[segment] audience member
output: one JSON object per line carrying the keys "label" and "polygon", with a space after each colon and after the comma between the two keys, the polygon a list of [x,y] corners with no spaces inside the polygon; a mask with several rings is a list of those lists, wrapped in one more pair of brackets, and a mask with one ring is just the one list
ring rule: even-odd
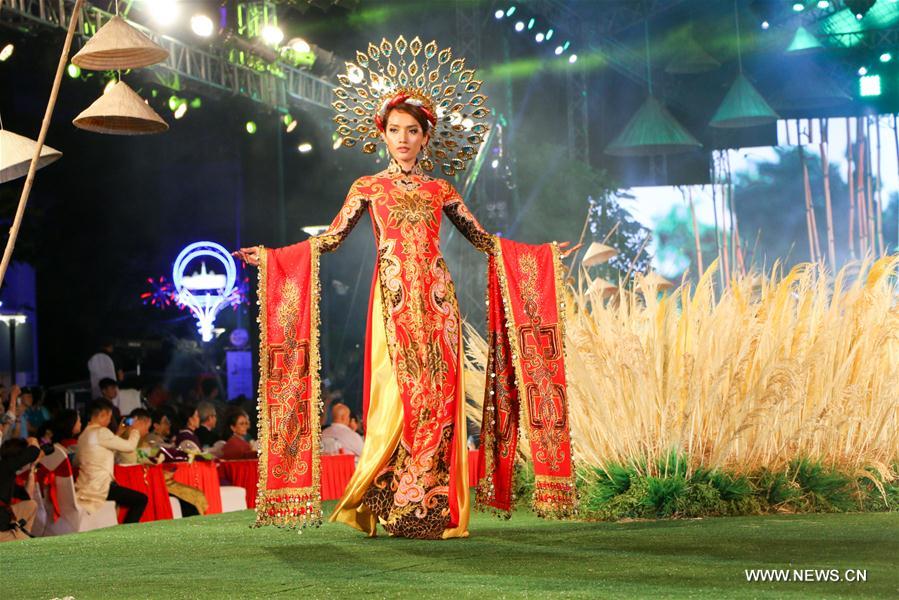
{"label": "audience member", "polygon": [[200,424],[195,433],[200,442],[201,447],[210,447],[218,441],[219,437],[216,433],[217,417],[216,407],[211,401],[203,401],[197,407]]}
{"label": "audience member", "polygon": [[29,437],[27,441],[19,438],[12,438],[5,441],[0,449],[0,542],[24,539],[28,537],[38,512],[38,503],[28,498],[12,505],[14,495],[16,474],[24,467],[40,459],[42,454],[37,438]]}
{"label": "audience member", "polygon": [[24,419],[25,406],[21,402],[21,391],[18,385],[13,385],[10,391],[7,409],[2,418],[2,440],[16,438],[25,439],[27,436],[27,425]]}
{"label": "audience member", "polygon": [[363,445],[363,438],[351,428],[350,424],[351,410],[343,403],[334,403],[331,410],[331,425],[324,429],[321,433],[323,448],[335,447],[347,454],[352,454],[358,458],[361,453]]}
{"label": "audience member", "polygon": [[171,447],[169,440],[171,433],[171,420],[168,415],[168,411],[157,409],[152,414],[152,421],[151,430],[141,442],[141,445],[151,448],[166,447]]}
{"label": "audience member", "polygon": [[137,446],[141,436],[146,434],[149,426],[149,420],[135,422],[130,428],[123,423],[119,427],[119,435],[125,435],[126,439],[117,436],[107,429],[113,416],[113,406],[107,398],[99,398],[91,404],[89,423],[79,437],[76,458],[80,470],[75,485],[78,500],[89,511],[98,509],[105,500],[112,500],[118,505],[128,508],[124,523],[135,523],[139,521],[148,501],[147,496],[143,493],[120,486],[114,481],[114,470],[115,452],[133,452]]}
{"label": "audience member", "polygon": [[87,366],[89,370],[92,398],[98,398],[101,394],[101,380],[105,379],[109,379],[113,381],[122,381],[124,378],[124,372],[120,369],[116,369],[112,356],[113,348],[112,340],[105,339],[100,342],[100,350],[89,359]]}
{"label": "audience member", "polygon": [[141,454],[146,455],[143,449],[147,447],[141,443],[148,437],[152,421],[150,414],[147,410],[139,408],[132,411],[125,420],[125,425],[133,430],[140,431],[142,435],[135,450],[127,452],[118,452],[116,455],[116,461],[120,464],[135,464],[141,462]]}
{"label": "audience member", "polygon": [[184,452],[191,453],[199,453],[202,449],[201,443],[195,432],[199,425],[199,416],[196,407],[192,405],[186,405],[182,407],[181,416],[182,427],[176,436],[175,443],[176,448]]}
{"label": "audience member", "polygon": [[64,409],[60,413],[51,423],[50,428],[52,432],[52,443],[59,444],[66,448],[71,448],[77,444],[77,439],[82,430],[82,422],[80,416],[76,411],[69,409]]}
{"label": "audience member", "polygon": [[36,401],[33,388],[21,388],[21,401],[25,409],[23,417],[26,424],[28,435],[33,436],[37,436],[39,431],[43,424],[50,420],[50,415],[43,403],[42,399]]}
{"label": "audience member", "polygon": [[247,442],[245,438],[250,425],[249,416],[242,410],[234,410],[229,414],[228,424],[232,433],[222,449],[221,453],[221,457],[227,460],[251,458],[257,458],[257,453],[249,442]]}

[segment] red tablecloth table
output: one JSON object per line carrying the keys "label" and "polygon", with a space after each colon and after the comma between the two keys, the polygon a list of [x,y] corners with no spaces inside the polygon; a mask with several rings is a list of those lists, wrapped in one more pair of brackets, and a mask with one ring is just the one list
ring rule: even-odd
{"label": "red tablecloth table", "polygon": [[321,458],[321,486],[322,500],[333,500],[341,498],[345,489],[355,470],[355,457],[350,454],[344,454],[342,455],[323,455]]}
{"label": "red tablecloth table", "polygon": [[222,512],[221,494],[217,464],[209,461],[196,461],[192,463],[181,462],[171,463],[164,463],[164,467],[168,470],[174,470],[174,480],[178,482],[201,490],[207,499],[208,507],[206,514],[217,514]]}
{"label": "red tablecloth table", "polygon": [[[140,521],[145,522],[173,518],[168,492],[166,488],[162,465],[116,465],[114,472],[116,481],[119,485],[145,494],[148,498],[148,503]],[[123,521],[126,509],[119,509],[119,522]]]}
{"label": "red tablecloth table", "polygon": [[246,502],[248,508],[255,508],[258,482],[258,459],[241,459],[239,460],[223,460],[219,461],[219,478],[220,484],[237,486],[246,489]]}

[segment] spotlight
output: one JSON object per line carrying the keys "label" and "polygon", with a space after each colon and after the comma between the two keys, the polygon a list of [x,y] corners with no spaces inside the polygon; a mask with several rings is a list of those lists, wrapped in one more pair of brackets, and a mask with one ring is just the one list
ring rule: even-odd
{"label": "spotlight", "polygon": [[245,126],[247,133],[252,134],[250,135],[255,134],[257,130],[257,126],[255,122],[253,121],[248,121]]}
{"label": "spotlight", "polygon": [[881,54],[879,58],[882,63],[890,62],[892,60],[892,56],[890,52],[886,52]]}
{"label": "spotlight", "polygon": [[537,43],[541,43],[543,42],[545,38],[545,34],[541,32],[540,32],[535,35],[535,39]]}
{"label": "spotlight", "polygon": [[575,63],[578,59],[578,58],[577,54],[573,54],[569,57],[568,62],[571,64]]}
{"label": "spotlight", "polygon": [[770,25],[768,21],[766,20],[761,22],[761,27],[764,31],[765,30],[769,29]]}
{"label": "spotlight", "polygon": [[497,168],[499,164],[499,160],[497,159],[493,159],[491,163],[491,167],[494,169],[496,169]]}
{"label": "spotlight", "polygon": [[528,23],[527,25],[527,29],[529,30],[533,29],[533,28],[535,24],[535,19],[533,18],[531,18]]}
{"label": "spotlight", "polygon": [[298,121],[294,120],[286,126],[286,133],[290,133],[295,130],[298,125]]}
{"label": "spotlight", "polygon": [[311,152],[313,148],[311,143],[307,142],[304,142],[298,145],[298,151],[301,153],[305,154]]}
{"label": "spotlight", "polygon": [[186,113],[188,108],[188,104],[186,101],[182,101],[181,103],[174,112],[174,118],[177,120],[181,119]]}
{"label": "spotlight", "polygon": [[290,115],[291,114],[287,114],[282,117],[282,121],[284,124],[286,129],[286,133],[289,133],[295,130],[299,122]]}
{"label": "spotlight", "polygon": [[519,32],[523,31],[525,26],[523,22],[521,21],[517,21],[519,22],[516,22],[514,27],[517,32]]}
{"label": "spotlight", "polygon": [[179,10],[176,0],[154,0],[152,3],[148,3],[150,13],[154,20],[161,25],[165,26],[170,25],[176,20]]}
{"label": "spotlight", "polygon": [[214,31],[214,24],[211,18],[204,14],[196,14],[190,18],[190,25],[193,32],[200,37],[210,37]]}
{"label": "spotlight", "polygon": [[496,11],[494,15],[497,20],[501,19],[505,16],[505,12],[500,9]]}
{"label": "spotlight", "polygon": [[881,96],[881,78],[877,75],[867,75],[859,78],[859,95],[864,97]]}
{"label": "spotlight", "polygon": [[830,4],[828,0],[819,0],[817,3],[817,7],[822,10],[825,9],[829,8]]}
{"label": "spotlight", "polygon": [[74,64],[69,64],[67,67],[67,73],[69,77],[74,79],[80,77],[81,73],[81,68]]}
{"label": "spotlight", "polygon": [[564,51],[563,47],[561,46],[557,46],[555,49],[555,55],[561,55]]}
{"label": "spotlight", "polygon": [[566,40],[563,45],[563,51],[567,51],[570,46],[570,41]]}
{"label": "spotlight", "polygon": [[171,111],[175,111],[182,102],[182,100],[176,95],[172,95],[168,100],[168,106]]}
{"label": "spotlight", "polygon": [[301,38],[292,38],[287,45],[290,49],[297,53],[306,53],[311,52],[311,48],[308,42]]}
{"label": "spotlight", "polygon": [[277,46],[284,39],[284,34],[282,30],[275,25],[266,25],[262,30],[261,35],[266,44],[273,46]]}
{"label": "spotlight", "polygon": [[805,8],[805,7],[804,3],[800,2],[797,2],[793,3],[792,8],[794,12],[802,12]]}
{"label": "spotlight", "polygon": [[551,39],[554,33],[554,30],[550,28],[546,33],[545,39],[547,40],[547,41]]}
{"label": "spotlight", "polygon": [[864,67],[860,67],[857,72],[859,76],[863,76],[867,75],[868,71],[866,67],[862,66]]}
{"label": "spotlight", "polygon": [[190,103],[190,107],[194,109],[200,109],[202,105],[202,101],[199,97],[195,97]]}
{"label": "spotlight", "polygon": [[0,51],[0,62],[4,62],[9,59],[12,55],[14,51],[14,44],[10,43],[3,47]]}
{"label": "spotlight", "polygon": [[506,18],[511,16],[515,13],[516,9],[515,5],[512,6],[506,10],[505,14]]}
{"label": "spotlight", "polygon": [[349,80],[354,84],[358,84],[362,82],[364,78],[364,73],[361,68],[356,65],[352,63],[347,63],[347,75]]}
{"label": "spotlight", "polygon": [[105,86],[103,92],[104,95],[111,91],[117,82],[118,81],[114,78],[108,81]]}

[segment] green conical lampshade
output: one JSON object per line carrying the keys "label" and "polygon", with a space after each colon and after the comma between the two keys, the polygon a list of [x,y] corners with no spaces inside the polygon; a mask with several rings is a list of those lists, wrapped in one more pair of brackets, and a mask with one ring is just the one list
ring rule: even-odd
{"label": "green conical lampshade", "polygon": [[818,109],[831,108],[850,104],[852,100],[851,96],[845,92],[829,74],[814,64],[810,63],[802,66],[803,77],[788,77],[779,88],[771,97],[771,104],[776,110],[788,113],[810,109]]}
{"label": "green conical lampshade", "polygon": [[805,52],[822,48],[823,46],[818,39],[802,26],[799,26],[790,44],[787,49],[787,52],[798,53]]}
{"label": "green conical lampshade", "polygon": [[687,152],[701,147],[701,143],[686,130],[677,121],[656,98],[650,95],[618,136],[610,143],[604,152],[618,156],[646,156]]}
{"label": "green conical lampshade", "polygon": [[741,72],[736,79],[710,122],[712,127],[733,128],[756,126],[778,120],[778,115],[770,106]]}
{"label": "green conical lampshade", "polygon": [[672,74],[693,74],[706,72],[716,69],[720,66],[720,62],[710,55],[702,48],[698,44],[690,34],[678,41],[678,49],[674,54],[665,69],[666,72]]}

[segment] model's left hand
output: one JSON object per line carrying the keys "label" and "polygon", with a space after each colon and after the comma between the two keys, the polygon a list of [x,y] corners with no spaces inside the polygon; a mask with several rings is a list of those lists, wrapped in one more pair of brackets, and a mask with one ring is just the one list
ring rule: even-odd
{"label": "model's left hand", "polygon": [[583,244],[579,243],[572,247],[567,248],[572,242],[564,241],[566,242],[560,242],[557,244],[560,250],[565,250],[559,255],[562,259],[566,258],[576,251],[581,248]]}

